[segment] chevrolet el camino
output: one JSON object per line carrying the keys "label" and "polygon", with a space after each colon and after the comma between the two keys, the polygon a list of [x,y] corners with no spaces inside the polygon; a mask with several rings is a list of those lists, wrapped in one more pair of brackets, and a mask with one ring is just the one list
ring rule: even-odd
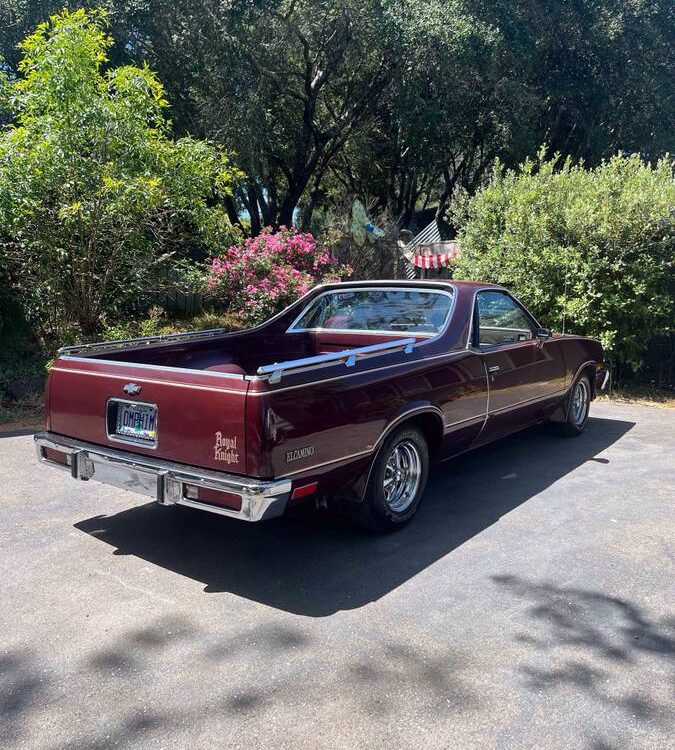
{"label": "chevrolet el camino", "polygon": [[334,499],[361,523],[382,533],[402,526],[414,516],[422,499],[431,461],[442,461],[535,424],[552,423],[563,435],[576,436],[584,430],[591,401],[608,380],[599,342],[579,336],[555,334],[543,327],[507,289],[490,284],[456,281],[376,281],[321,285],[262,325],[242,332],[209,331],[63,348],[51,370],[46,389],[46,430],[35,435],[40,462],[66,470],[77,480],[96,480],[152,497],[162,506],[182,505],[250,521],[268,519],[301,502]]}

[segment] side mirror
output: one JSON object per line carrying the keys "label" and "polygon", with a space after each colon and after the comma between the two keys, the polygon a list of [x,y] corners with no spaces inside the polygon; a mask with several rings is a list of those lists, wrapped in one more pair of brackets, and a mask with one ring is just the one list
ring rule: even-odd
{"label": "side mirror", "polygon": [[550,338],[552,334],[551,330],[543,327],[537,329],[535,333],[536,338],[542,341],[544,341]]}

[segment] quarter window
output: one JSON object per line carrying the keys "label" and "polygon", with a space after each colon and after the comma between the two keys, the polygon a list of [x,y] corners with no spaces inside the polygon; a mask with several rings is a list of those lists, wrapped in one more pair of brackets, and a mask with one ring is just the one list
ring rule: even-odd
{"label": "quarter window", "polygon": [[500,345],[533,339],[535,327],[531,318],[518,303],[505,293],[492,291],[483,291],[477,293],[477,306],[479,341],[480,346]]}

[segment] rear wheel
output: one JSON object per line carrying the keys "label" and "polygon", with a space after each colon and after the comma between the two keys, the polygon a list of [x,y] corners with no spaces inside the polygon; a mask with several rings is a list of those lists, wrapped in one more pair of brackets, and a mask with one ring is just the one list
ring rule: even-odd
{"label": "rear wheel", "polygon": [[384,533],[396,530],[410,521],[417,511],[427,482],[429,462],[429,453],[426,441],[420,429],[404,426],[393,432],[385,441],[373,463],[365,496],[363,502],[353,507],[352,515],[359,524],[373,530]]}
{"label": "rear wheel", "polygon": [[578,436],[584,429],[588,418],[591,398],[591,388],[589,378],[585,375],[581,375],[575,382],[569,394],[566,410],[566,420],[556,425],[557,432],[566,436]]}

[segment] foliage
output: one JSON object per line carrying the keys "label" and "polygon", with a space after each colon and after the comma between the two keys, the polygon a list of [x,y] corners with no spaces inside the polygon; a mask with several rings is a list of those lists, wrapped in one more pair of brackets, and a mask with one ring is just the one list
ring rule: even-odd
{"label": "foliage", "polygon": [[[316,206],[325,209],[357,194],[409,223],[419,206],[437,206],[441,218],[460,187],[474,192],[496,155],[512,167],[546,141],[555,150],[593,165],[617,152],[639,152],[652,159],[675,150],[672,112],[675,107],[675,59],[671,53],[675,24],[671,0],[403,0],[234,0],[223,4],[208,0],[100,0],[112,18],[111,31],[118,44],[107,52],[117,64],[130,60],[151,64],[166,82],[178,132],[207,136],[238,152],[237,163],[247,174],[233,199],[225,198],[231,222],[241,222],[242,207],[250,218],[253,235],[266,225],[299,223],[308,230]],[[77,7],[77,0],[4,0],[0,5],[0,50],[12,75],[18,66],[17,43],[39,22],[61,7]]]}
{"label": "foliage", "polygon": [[640,152],[653,159],[675,148],[675,131],[670,124],[675,106],[675,72],[670,51],[675,33],[675,17],[670,0],[598,0],[535,2],[528,0],[425,0],[421,2],[390,4],[401,32],[401,59],[389,88],[382,91],[370,129],[356,133],[336,157],[327,180],[323,180],[324,200],[345,189],[363,196],[371,195],[408,225],[418,206],[434,205],[439,220],[461,189],[474,193],[497,155],[509,166],[514,166],[546,140],[553,149],[594,164],[618,151]]}
{"label": "foliage", "polygon": [[240,320],[231,314],[205,313],[187,318],[180,318],[171,317],[160,307],[151,307],[147,317],[139,319],[131,319],[105,327],[101,337],[105,340],[116,340],[163,335],[218,328],[223,328],[227,330],[239,330],[242,326]]}
{"label": "foliage", "polygon": [[390,12],[400,33],[399,45],[400,63],[393,72],[392,84],[378,99],[375,123],[367,132],[357,134],[336,159],[333,170],[336,177],[360,193],[376,195],[379,209],[386,207],[407,226],[420,202],[438,202],[437,217],[442,218],[457,185],[475,185],[496,154],[502,153],[510,144],[511,132],[519,129],[518,119],[523,111],[522,98],[519,94],[519,82],[503,75],[497,60],[500,38],[497,30],[472,12],[464,0],[426,0],[422,2],[391,3]]}
{"label": "foliage", "polygon": [[0,268],[0,340],[2,344],[0,348],[0,405],[22,399],[33,392],[42,390],[45,376],[44,359],[39,344],[22,314],[8,287],[3,282]]}
{"label": "foliage", "polygon": [[318,4],[309,0],[217,3],[205,0],[177,4],[151,0],[132,9],[129,23],[144,33],[143,40],[160,72],[173,81],[172,93],[178,103],[182,127],[203,132],[226,143],[237,152],[239,165],[249,178],[237,195],[250,218],[254,235],[265,225],[292,225],[299,202],[305,197],[304,227],[310,222],[315,191],[330,163],[352,134],[367,122],[396,65],[398,33],[388,10],[389,3],[378,0],[328,0]]}
{"label": "foliage", "polygon": [[229,300],[229,310],[248,324],[261,322],[294,301],[316,284],[338,280],[352,272],[348,266],[341,265],[325,248],[317,248],[313,235],[282,227],[277,233],[268,227],[256,238],[249,238],[241,245],[229,247],[221,256],[211,260],[211,273],[208,285],[211,293],[226,296]]}
{"label": "foliage", "polygon": [[505,171],[497,164],[492,182],[467,203],[460,233],[463,252],[459,259],[456,276],[502,283],[518,294],[544,323],[569,332],[599,337],[615,366],[638,368],[650,338],[669,331],[673,320],[672,270],[675,257],[675,183],[673,179],[674,160],[666,156],[653,166],[636,156],[616,156],[591,169],[557,157],[547,161],[542,150],[537,161],[526,161],[518,171]]}
{"label": "foliage", "polygon": [[203,247],[219,247],[237,237],[219,201],[230,192],[237,175],[223,152],[206,143],[189,138],[170,140],[164,89],[150,68],[129,66],[106,69],[107,52],[113,42],[105,31],[107,20],[104,11],[79,11],[56,14],[22,42],[19,77],[9,83],[16,121],[0,133],[0,237],[5,239],[0,248],[14,288],[28,316],[47,338],[58,338],[70,321],[76,321],[85,335],[93,335],[101,326],[104,314],[114,317],[124,311],[126,303],[150,287],[167,260],[200,242]]}
{"label": "foliage", "polygon": [[[503,91],[504,97],[517,96],[524,113],[520,121],[529,138],[519,145],[531,154],[538,143],[545,140],[553,150],[594,164],[618,151],[639,152],[653,159],[675,149],[675,132],[670,125],[675,104],[675,60],[671,54],[675,28],[672,0],[593,0],[533,2],[529,0],[467,0],[467,4],[483,21],[498,31],[500,41],[495,62],[509,80]],[[506,97],[498,108],[509,107]]]}
{"label": "foliage", "polygon": [[[358,275],[389,274],[390,247],[356,248],[342,225],[355,195],[393,224],[386,241],[396,242],[394,228],[461,214],[461,204],[483,184],[495,157],[511,168],[546,141],[552,150],[599,169],[590,171],[569,164],[557,170],[541,159],[519,177],[502,173],[471,206],[465,242],[482,248],[490,235],[514,241],[541,283],[503,261],[519,287],[533,297],[541,317],[602,336],[617,362],[636,362],[641,340],[626,324],[628,306],[637,301],[645,340],[652,330],[665,330],[672,288],[664,291],[663,237],[652,223],[673,200],[670,181],[649,207],[653,179],[663,186],[668,167],[619,167],[612,154],[637,152],[653,163],[675,148],[674,16],[671,0],[320,0],[233,0],[224,4],[206,0],[100,0],[105,11],[78,11],[79,0],[2,0],[0,16],[0,337],[20,318],[19,330],[27,331],[26,316],[48,346],[101,335],[101,329],[140,314],[136,301],[156,286],[198,291],[212,272],[200,262],[268,225],[321,229],[339,259],[352,262]],[[502,273],[468,249],[465,260],[484,276]],[[528,213],[527,185],[533,202],[557,217],[558,226]],[[599,320],[585,308],[586,291],[602,290]],[[638,193],[632,197],[610,172],[625,168]],[[142,330],[165,324],[134,321],[129,329]],[[623,219],[603,215],[603,200],[614,214],[628,207]],[[642,318],[643,299],[653,292],[657,297]],[[222,149],[235,149],[237,170]],[[614,247],[626,234],[628,247]],[[503,262],[493,247],[488,255]],[[637,247],[643,231],[647,246]]]}

